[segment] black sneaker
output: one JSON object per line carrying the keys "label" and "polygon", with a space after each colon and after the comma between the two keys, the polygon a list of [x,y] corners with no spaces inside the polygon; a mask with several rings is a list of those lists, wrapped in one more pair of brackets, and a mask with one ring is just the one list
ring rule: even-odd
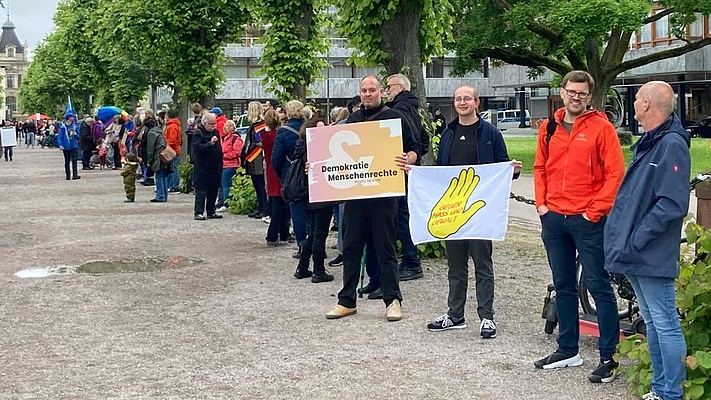
{"label": "black sneaker", "polygon": [[223,217],[222,215],[218,214],[211,214],[213,215],[209,215],[208,214],[207,219],[222,219]]}
{"label": "black sneaker", "polygon": [[301,269],[297,268],[294,274],[295,279],[300,279],[309,278],[313,276],[313,274],[308,268],[304,269]]}
{"label": "black sneaker", "polygon": [[583,364],[583,360],[579,354],[572,355],[555,352],[550,355],[534,362],[534,366],[539,369],[553,369],[576,366],[579,366]]}
{"label": "black sneaker", "polygon": [[616,377],[616,369],[618,368],[619,364],[612,359],[610,359],[605,361],[601,361],[598,366],[591,374],[589,377],[589,381],[593,383],[609,383],[613,381]]}
{"label": "black sneaker", "polygon": [[321,273],[315,273],[311,278],[312,283],[315,283],[330,282],[334,280],[334,276],[325,271]]}
{"label": "black sneaker", "polygon": [[444,314],[431,323],[428,324],[427,327],[431,332],[436,332],[455,329],[463,329],[467,327],[467,325],[464,318],[456,322],[454,322],[448,314]]}
{"label": "black sneaker", "polygon": [[422,269],[417,270],[409,269],[404,269],[399,272],[399,280],[402,281],[408,281],[413,280],[420,279],[424,277]]}
{"label": "black sneaker", "polygon": [[206,220],[205,216],[204,216],[201,214],[196,214],[194,217],[195,220],[203,221]]}
{"label": "black sneaker", "polygon": [[377,290],[380,286],[380,283],[376,284],[372,282],[369,282],[366,286],[361,289],[360,288],[357,290],[358,294],[369,294]]}
{"label": "black sneaker", "polygon": [[343,265],[343,257],[340,253],[336,258],[328,262],[328,265],[332,267],[341,266]]}
{"label": "black sneaker", "polygon": [[497,335],[497,328],[495,323],[493,320],[484,318],[480,324],[480,336],[486,339],[495,338]]}
{"label": "black sneaker", "polygon": [[375,300],[382,299],[383,299],[383,294],[381,286],[380,288],[379,286],[376,290],[368,294],[367,299]]}

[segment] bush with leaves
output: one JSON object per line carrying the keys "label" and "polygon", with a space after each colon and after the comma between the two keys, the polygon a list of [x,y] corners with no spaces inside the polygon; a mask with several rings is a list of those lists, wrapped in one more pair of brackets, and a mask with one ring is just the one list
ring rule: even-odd
{"label": "bush with leaves", "polygon": [[[444,241],[438,241],[434,242],[429,242],[417,245],[418,255],[419,259],[430,258],[441,258],[445,257],[445,250]],[[396,243],[396,247],[397,253],[400,257],[402,254],[402,246],[399,240]]]}
{"label": "bush with leaves", "polygon": [[232,182],[232,186],[230,190],[230,198],[227,202],[230,214],[242,214],[244,215],[252,213],[257,209],[257,196],[251,180],[251,177],[245,173],[244,169],[239,168],[233,178]]}
{"label": "bush with leaves", "polygon": [[618,138],[622,146],[628,146],[633,144],[634,138],[631,132],[629,131],[618,131]]}
{"label": "bush with leaves", "polygon": [[[708,255],[711,251],[711,230],[705,230],[697,224],[689,224],[685,231],[688,243],[695,244],[697,253],[692,262],[682,254],[680,262],[680,273],[676,283],[676,299],[678,308],[682,316],[681,325],[688,349],[686,358],[687,372],[687,379],[682,385],[685,391],[684,398],[694,400],[711,400],[711,340],[709,334],[711,330],[711,269],[708,265],[709,259]],[[626,368],[626,375],[632,392],[640,396],[650,390],[652,375],[652,368],[648,345],[645,339],[638,335],[633,335],[620,342],[616,358],[625,357],[633,362]]]}
{"label": "bush with leaves", "polygon": [[179,178],[180,176],[179,191],[182,193],[188,193],[188,183],[191,181],[194,168],[194,165],[190,163],[179,164]]}

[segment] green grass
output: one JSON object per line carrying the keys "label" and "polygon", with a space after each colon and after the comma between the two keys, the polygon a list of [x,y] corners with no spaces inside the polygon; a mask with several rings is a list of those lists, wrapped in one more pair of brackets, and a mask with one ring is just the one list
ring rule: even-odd
{"label": "green grass", "polygon": [[[537,137],[517,137],[505,139],[509,157],[523,162],[523,168],[522,173],[527,174],[532,174],[535,155]],[[711,169],[711,139],[693,138],[690,151],[691,155],[691,169],[692,175]],[[632,153],[629,149],[630,146],[623,146],[623,151],[627,166],[631,161],[632,157]]]}

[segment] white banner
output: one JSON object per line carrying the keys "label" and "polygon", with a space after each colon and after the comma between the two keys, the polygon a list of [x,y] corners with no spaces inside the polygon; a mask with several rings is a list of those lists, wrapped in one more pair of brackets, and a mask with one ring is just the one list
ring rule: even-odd
{"label": "white banner", "polygon": [[13,127],[3,127],[0,131],[1,138],[0,139],[3,147],[10,146],[17,146],[16,129]]}
{"label": "white banner", "polygon": [[408,190],[408,203],[410,214],[409,224],[412,239],[415,244],[441,240],[483,239],[501,241],[505,239],[509,209],[509,198],[514,167],[508,162],[492,164],[464,166],[428,167],[413,166],[409,173]]}

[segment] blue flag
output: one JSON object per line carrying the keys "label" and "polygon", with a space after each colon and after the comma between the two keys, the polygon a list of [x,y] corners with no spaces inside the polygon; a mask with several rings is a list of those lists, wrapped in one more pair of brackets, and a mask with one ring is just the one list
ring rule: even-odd
{"label": "blue flag", "polygon": [[76,122],[77,116],[76,112],[71,103],[71,100],[69,95],[65,111],[65,119],[67,115],[71,115],[74,116]]}

